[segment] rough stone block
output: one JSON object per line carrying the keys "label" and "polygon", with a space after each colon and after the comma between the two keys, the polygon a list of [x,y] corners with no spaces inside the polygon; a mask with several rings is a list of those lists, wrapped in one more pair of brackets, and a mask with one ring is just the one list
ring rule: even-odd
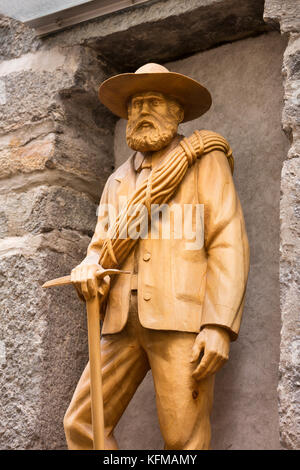
{"label": "rough stone block", "polygon": [[11,139],[11,141],[8,146],[6,146],[0,150],[0,178],[6,178],[18,173],[29,173],[44,169],[51,164],[55,149],[55,133],[48,133],[47,135],[36,138],[27,137],[28,141],[25,145],[20,145],[18,140]]}
{"label": "rough stone block", "polygon": [[44,233],[55,229],[59,230],[66,229],[75,230],[80,233],[92,236],[96,222],[96,213],[97,205],[93,203],[87,195],[74,191],[73,189],[55,186],[40,186],[21,193],[17,192],[0,195],[0,203],[2,220],[1,231],[3,236],[22,236],[29,232],[32,233]]}
{"label": "rough stone block", "polygon": [[3,16],[5,15],[0,15],[0,42],[1,46],[0,53],[0,61],[7,59],[19,57],[21,55],[30,51],[35,51],[38,47],[40,42],[36,36],[34,30],[30,29],[20,22],[14,19]]}
{"label": "rough stone block", "polygon": [[288,154],[289,159],[300,156],[300,115],[299,111],[300,107],[299,95],[300,77],[300,34],[291,34],[288,45],[284,55],[283,67],[284,81],[284,89],[285,99],[282,117],[282,125],[291,142],[291,147]]}
{"label": "rough stone block", "polygon": [[296,32],[300,32],[300,3],[296,0],[265,0],[264,15],[264,20],[267,22],[274,22],[280,24],[280,28],[283,33],[290,32],[288,33]]}
{"label": "rough stone block", "polygon": [[6,102],[1,106],[0,123],[0,177],[7,178],[16,175],[20,178],[15,182],[18,187],[24,183],[20,175],[36,173],[30,176],[31,181],[37,178],[36,171],[47,170],[39,176],[41,182],[63,180],[71,185],[75,183],[98,200],[103,184],[113,169],[112,164],[113,143],[112,130],[115,119],[110,112],[104,109],[97,97],[99,84],[106,76],[102,69],[96,53],[88,48],[75,46],[67,49],[57,47],[51,50],[40,50],[36,54],[28,53],[19,58],[0,63],[1,90],[5,90],[5,101],[3,91],[2,100]]}
{"label": "rough stone block", "polygon": [[63,118],[63,111],[57,98],[59,91],[75,86],[75,74],[80,62],[79,51],[76,47],[71,51],[65,52],[58,48],[46,52],[40,51],[26,54],[19,58],[2,62],[0,66],[0,76],[2,81],[5,85],[6,95],[6,104],[1,106],[0,127],[0,132],[6,132],[16,129],[25,124],[32,122],[40,121],[50,116],[59,120]]}
{"label": "rough stone block", "polygon": [[300,398],[299,394],[300,372],[300,333],[298,325],[299,321],[300,285],[300,248],[299,243],[300,235],[299,210],[300,188],[299,184],[300,178],[300,158],[298,157],[284,162],[282,173],[280,214],[281,224],[281,248],[280,271],[282,326],[281,335],[280,373],[278,390],[279,394],[280,427],[282,445],[289,449],[300,449],[299,412]]}
{"label": "rough stone block", "polygon": [[41,286],[46,280],[66,274],[83,259],[89,238],[67,230],[43,235],[6,239],[5,251],[0,252],[0,311],[1,371],[0,378],[1,398],[0,449],[62,449],[66,447],[63,429],[63,417],[74,390],[77,381],[87,361],[86,322],[84,308],[72,287],[68,286],[44,290]]}
{"label": "rough stone block", "polygon": [[263,0],[202,0],[161,0],[139,5],[134,8],[96,19],[84,24],[79,24],[65,31],[59,32],[45,40],[45,45],[52,47],[59,44],[71,45],[75,43],[87,44],[96,50],[105,62],[118,69],[127,72],[136,68],[146,62],[164,62],[182,57],[217,45],[225,41],[233,41],[271,28],[263,22]]}

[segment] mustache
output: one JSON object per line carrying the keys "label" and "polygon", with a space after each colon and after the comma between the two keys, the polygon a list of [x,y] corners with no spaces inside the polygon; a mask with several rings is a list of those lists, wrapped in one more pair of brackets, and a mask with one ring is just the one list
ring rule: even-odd
{"label": "mustache", "polygon": [[133,121],[127,124],[131,132],[135,132],[137,131],[146,124],[149,125],[155,129],[159,128],[161,124],[161,121],[151,115],[147,116],[140,117],[134,121]]}
{"label": "mustache", "polygon": [[160,130],[164,125],[169,123],[170,119],[166,116],[164,116],[163,119],[159,117],[152,114],[148,114],[138,117],[137,119],[128,121],[128,128],[129,132],[135,132],[140,130],[144,124],[148,124],[156,130]]}

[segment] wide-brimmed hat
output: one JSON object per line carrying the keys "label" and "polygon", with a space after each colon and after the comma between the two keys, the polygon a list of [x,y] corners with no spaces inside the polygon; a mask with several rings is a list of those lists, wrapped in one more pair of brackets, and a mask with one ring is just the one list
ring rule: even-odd
{"label": "wide-brimmed hat", "polygon": [[163,66],[153,63],[149,63],[139,68],[135,73],[126,73],[113,76],[102,83],[99,89],[99,98],[102,103],[115,114],[121,118],[128,119],[128,112],[127,107],[129,98],[136,93],[148,91],[159,92],[175,98],[183,107],[184,111],[184,117],[183,122],[192,120],[207,112],[211,105],[212,101],[211,96],[208,90],[198,82],[184,75],[170,71]]}

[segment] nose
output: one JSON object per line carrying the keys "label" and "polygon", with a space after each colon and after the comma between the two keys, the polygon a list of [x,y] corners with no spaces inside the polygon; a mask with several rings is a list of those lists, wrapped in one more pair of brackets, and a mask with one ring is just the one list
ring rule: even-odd
{"label": "nose", "polygon": [[141,114],[148,114],[150,110],[149,102],[147,100],[143,100],[141,111]]}

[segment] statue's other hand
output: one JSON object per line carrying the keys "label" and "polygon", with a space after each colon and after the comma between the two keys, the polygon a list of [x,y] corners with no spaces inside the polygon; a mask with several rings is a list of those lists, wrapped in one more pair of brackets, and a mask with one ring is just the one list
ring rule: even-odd
{"label": "statue's other hand", "polygon": [[109,289],[110,281],[109,276],[106,276],[102,279],[98,281],[97,276],[103,268],[98,264],[91,264],[83,262],[71,271],[71,281],[75,287],[80,298],[83,299],[88,300],[96,296],[99,291],[103,297],[107,295]]}
{"label": "statue's other hand", "polygon": [[229,359],[230,337],[226,329],[215,325],[206,325],[196,338],[192,351],[191,362],[196,362],[203,351],[203,355],[199,363],[195,369],[192,375],[196,380],[201,380],[217,372],[224,364]]}

